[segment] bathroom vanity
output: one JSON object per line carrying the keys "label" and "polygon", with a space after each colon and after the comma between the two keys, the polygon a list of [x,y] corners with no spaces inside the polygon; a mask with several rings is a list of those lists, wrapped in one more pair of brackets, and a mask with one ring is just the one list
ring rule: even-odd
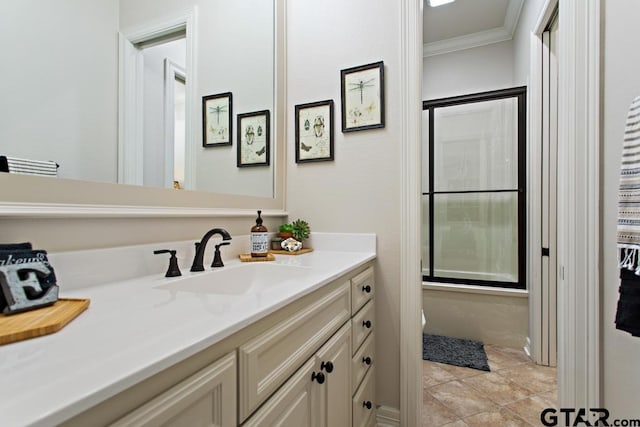
{"label": "bathroom vanity", "polygon": [[277,424],[295,426],[375,426],[374,281],[375,235],[366,235],[368,244],[355,246],[349,251],[335,249],[344,245],[323,245],[319,238],[314,252],[298,256],[279,255],[275,262],[241,263],[235,259],[225,262],[225,268],[190,274],[183,269],[183,277],[165,278],[158,274],[73,290],[69,296],[91,297],[90,309],[57,334],[0,347],[0,368],[5,386],[0,394],[3,425],[124,426],[168,425],[259,426]]}

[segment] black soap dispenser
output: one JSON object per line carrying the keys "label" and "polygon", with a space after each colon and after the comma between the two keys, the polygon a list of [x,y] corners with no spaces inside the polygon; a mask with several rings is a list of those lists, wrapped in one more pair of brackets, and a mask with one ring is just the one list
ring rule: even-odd
{"label": "black soap dispenser", "polygon": [[268,236],[268,232],[267,228],[263,225],[263,221],[261,217],[261,210],[257,210],[258,216],[256,219],[256,223],[251,229],[250,238],[251,236],[251,257],[265,257],[268,255],[269,245]]}

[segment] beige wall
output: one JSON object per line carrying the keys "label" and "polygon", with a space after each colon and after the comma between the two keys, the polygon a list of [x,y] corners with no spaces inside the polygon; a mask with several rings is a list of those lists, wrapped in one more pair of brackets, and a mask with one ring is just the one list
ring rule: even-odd
{"label": "beige wall", "polygon": [[603,136],[601,182],[602,227],[601,233],[602,245],[601,273],[602,293],[602,375],[603,407],[608,408],[614,418],[638,418],[638,396],[640,392],[640,372],[638,365],[640,358],[640,339],[615,329],[614,323],[618,294],[618,273],[616,251],[616,233],[617,195],[623,135],[627,112],[633,98],[640,95],[640,59],[637,54],[637,40],[640,34],[637,23],[640,19],[640,3],[634,0],[603,1],[604,30],[603,99]]}
{"label": "beige wall", "polygon": [[[23,219],[0,218],[0,242],[32,242],[34,247],[52,252],[57,252],[104,248],[131,245],[189,240],[199,241],[210,228],[221,227],[227,230],[232,236],[237,235],[248,234],[255,222],[254,217],[178,218],[95,218]],[[267,218],[265,224],[269,230],[276,230],[277,225],[283,222],[281,219]]]}
{"label": "beige wall", "polygon": [[427,322],[424,331],[428,333],[482,341],[485,344],[493,344],[513,348],[522,349],[526,340],[528,325],[528,298],[435,290],[423,290],[423,305],[425,309]]}
{"label": "beige wall", "polygon": [[[399,6],[394,2],[355,0],[327,0],[320,6],[306,2],[293,1],[288,3],[288,121],[287,208],[292,219],[299,217],[307,219],[315,231],[358,232],[373,232],[377,234],[378,260],[376,264],[376,326],[377,330],[376,347],[378,366],[383,367],[376,372],[378,403],[399,408],[399,386],[400,364],[399,356],[400,332],[399,298],[400,294],[400,207],[401,175],[400,162],[401,116],[399,47],[400,43]],[[384,129],[347,133],[341,133],[340,69],[376,62],[381,60],[385,62],[386,125]],[[335,105],[335,161],[296,165],[293,147],[294,135],[294,105],[333,98]]]}

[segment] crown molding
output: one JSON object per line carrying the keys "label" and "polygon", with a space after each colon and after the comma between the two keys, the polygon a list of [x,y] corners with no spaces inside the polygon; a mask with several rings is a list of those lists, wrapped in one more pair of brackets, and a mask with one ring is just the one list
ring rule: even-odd
{"label": "crown molding", "polygon": [[511,40],[515,31],[524,2],[524,0],[510,0],[507,9],[503,26],[470,34],[429,43],[423,44],[423,57],[428,57],[492,44]]}

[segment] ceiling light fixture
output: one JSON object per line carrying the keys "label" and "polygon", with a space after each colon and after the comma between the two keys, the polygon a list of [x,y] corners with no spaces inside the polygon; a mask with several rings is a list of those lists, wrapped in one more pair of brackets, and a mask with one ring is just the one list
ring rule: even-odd
{"label": "ceiling light fixture", "polygon": [[435,7],[450,3],[451,3],[456,0],[428,0],[428,3],[430,7]]}

